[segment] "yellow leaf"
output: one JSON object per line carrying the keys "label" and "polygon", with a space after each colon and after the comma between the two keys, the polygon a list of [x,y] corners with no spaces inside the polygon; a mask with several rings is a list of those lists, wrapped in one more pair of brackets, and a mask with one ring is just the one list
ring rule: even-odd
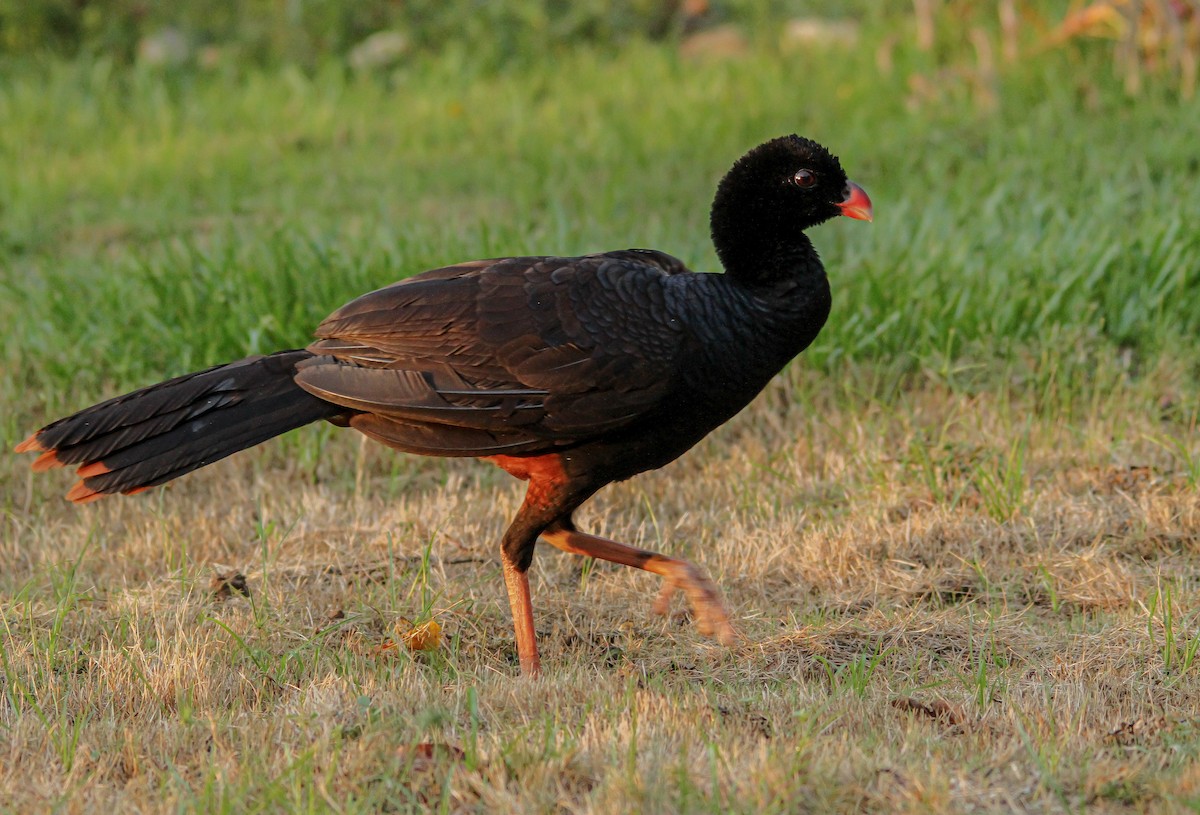
{"label": "yellow leaf", "polygon": [[441,626],[436,620],[430,620],[422,624],[414,627],[401,635],[402,640],[410,649],[418,651],[429,651],[438,649],[442,641]]}

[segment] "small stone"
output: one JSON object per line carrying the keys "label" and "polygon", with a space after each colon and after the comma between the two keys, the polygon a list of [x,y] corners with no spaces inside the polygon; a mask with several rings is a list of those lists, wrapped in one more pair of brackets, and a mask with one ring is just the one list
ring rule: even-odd
{"label": "small stone", "polygon": [[139,64],[157,67],[173,67],[183,64],[190,58],[192,49],[185,35],[177,28],[167,27],[144,37],[138,42],[137,57]]}
{"label": "small stone", "polygon": [[859,40],[859,27],[856,22],[849,20],[830,20],[818,18],[796,18],[788,21],[785,26],[781,38],[781,48],[785,51],[794,51],[816,47],[844,47],[856,45]]}
{"label": "small stone", "polygon": [[679,46],[681,55],[688,58],[708,58],[725,59],[742,56],[749,51],[749,43],[746,37],[738,27],[731,24],[717,26],[692,34],[683,39]]}
{"label": "small stone", "polygon": [[392,30],[383,30],[370,35],[351,49],[347,56],[348,63],[354,70],[363,71],[385,68],[395,64],[409,50],[409,38],[401,32]]}

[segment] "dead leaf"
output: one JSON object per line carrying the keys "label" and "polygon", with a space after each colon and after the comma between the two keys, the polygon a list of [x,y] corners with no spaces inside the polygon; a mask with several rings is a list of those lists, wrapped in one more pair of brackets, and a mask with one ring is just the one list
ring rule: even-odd
{"label": "dead leaf", "polygon": [[1126,467],[1112,467],[1100,472],[1098,478],[1100,485],[1108,491],[1113,491],[1131,494],[1139,494],[1152,485],[1156,479],[1156,473],[1152,467],[1140,465],[1130,465]]}
{"label": "dead leaf", "polygon": [[430,620],[416,626],[406,619],[402,619],[396,625],[397,637],[388,639],[371,649],[372,654],[396,656],[401,642],[411,651],[434,651],[440,647],[442,639],[442,630],[440,624],[435,620]]}
{"label": "dead leaf", "polygon": [[409,649],[416,651],[433,651],[439,648],[442,640],[441,625],[435,620],[430,620],[422,624],[412,627],[407,631],[401,634],[401,639]]}
{"label": "dead leaf", "polygon": [[460,762],[465,759],[465,752],[456,745],[426,742],[413,745],[403,745],[397,748],[397,754],[405,763],[409,765],[414,773],[426,772],[434,768],[439,761],[447,761]]}
{"label": "dead leaf", "polygon": [[1168,727],[1167,719],[1163,716],[1154,717],[1140,717],[1136,719],[1123,722],[1106,734],[1106,739],[1121,746],[1132,746],[1143,742],[1151,738]]}
{"label": "dead leaf", "polygon": [[910,697],[904,697],[891,700],[891,705],[898,710],[922,715],[932,719],[941,721],[952,726],[961,726],[964,718],[961,709],[957,706],[940,699],[925,703]]}
{"label": "dead leaf", "polygon": [[250,593],[245,575],[239,572],[234,573],[217,573],[210,582],[210,592],[214,598],[222,600],[231,598],[235,592],[249,598]]}

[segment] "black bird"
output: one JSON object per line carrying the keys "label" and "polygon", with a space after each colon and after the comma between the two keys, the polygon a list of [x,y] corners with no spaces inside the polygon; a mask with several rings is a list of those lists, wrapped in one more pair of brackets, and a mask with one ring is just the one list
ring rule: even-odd
{"label": "black bird", "polygon": [[728,644],[736,637],[717,588],[695,565],[681,560],[581,532],[572,521],[572,513],[601,487],[671,462],[747,405],[783,366],[812,342],[827,319],[832,299],[824,267],[804,230],[839,215],[871,220],[871,202],[862,188],[847,179],[837,158],[816,142],[793,135],[767,141],[739,159],[720,182],[711,211],[711,235],[725,274],[691,273],[680,260],[655,250],[631,249],[577,257],[532,256],[473,261],[435,269],[357,298],[321,322],[309,347],[253,357],[177,378],[92,406],[37,431],[15,449],[42,452],[33,469],[76,464],[80,480],[66,497],[77,502],[146,490],[304,424],[324,419],[411,454],[485,458],[529,483],[524,502],[501,541],[501,556],[522,671],[529,676],[540,672],[527,573],[539,538],[562,550],[644,569],[665,578],[653,610],[662,613],[676,588],[685,591],[700,631]]}

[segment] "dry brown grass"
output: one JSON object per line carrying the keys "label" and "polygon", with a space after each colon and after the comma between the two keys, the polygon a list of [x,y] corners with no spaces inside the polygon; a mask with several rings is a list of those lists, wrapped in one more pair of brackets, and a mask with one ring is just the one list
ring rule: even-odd
{"label": "dry brown grass", "polygon": [[[698,638],[681,613],[666,621],[647,615],[656,583],[647,575],[539,550],[533,581],[546,676],[537,683],[519,679],[495,550],[499,535],[520,500],[519,484],[482,464],[397,457],[344,433],[329,441],[320,464],[294,439],[237,457],[151,496],[76,508],[59,501],[63,477],[30,477],[12,456],[0,464],[9,495],[0,545],[0,806],[15,811],[419,811],[429,806],[455,812],[1161,812],[1200,807],[1200,667],[1190,661],[1200,637],[1200,511],[1191,456],[1200,453],[1195,423],[1156,409],[1172,377],[1163,372],[1063,411],[1049,411],[1015,387],[974,393],[919,381],[883,401],[795,368],[742,416],[667,469],[606,490],[580,514],[583,528],[695,559],[721,583],[746,639],[730,651]],[[447,637],[432,654],[392,646],[406,626],[433,618]]]}

